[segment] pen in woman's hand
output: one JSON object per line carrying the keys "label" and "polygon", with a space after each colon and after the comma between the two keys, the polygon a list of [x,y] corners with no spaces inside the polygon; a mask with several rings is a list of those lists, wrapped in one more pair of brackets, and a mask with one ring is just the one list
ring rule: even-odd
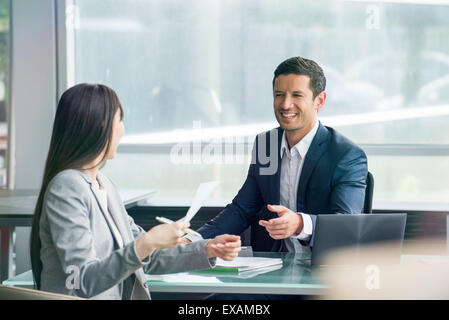
{"label": "pen in woman's hand", "polygon": [[[158,215],[155,219],[160,222],[162,223],[169,224],[173,223],[174,221],[171,220],[164,217],[159,217]],[[203,237],[200,234],[193,230],[189,228],[187,228],[185,229],[186,233],[196,235],[194,236]]]}

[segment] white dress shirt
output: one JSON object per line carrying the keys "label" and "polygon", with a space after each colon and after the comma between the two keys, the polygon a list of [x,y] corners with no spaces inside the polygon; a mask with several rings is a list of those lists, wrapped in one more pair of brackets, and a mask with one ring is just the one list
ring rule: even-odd
{"label": "white dress shirt", "polygon": [[[284,131],[280,151],[281,160],[280,195],[280,205],[284,206],[295,212],[297,212],[297,195],[298,185],[303,165],[303,161],[319,127],[319,121],[317,120],[311,131],[299,142],[298,142],[290,151]],[[284,240],[286,247],[289,252],[307,252],[310,248],[302,246],[298,240],[308,241],[312,235],[313,225],[310,215],[303,213],[298,213],[302,215],[303,219],[303,228],[300,234],[296,236],[294,235]],[[203,238],[190,234],[183,236],[191,241],[196,241]]]}
{"label": "white dress shirt", "polygon": [[[283,134],[280,151],[281,160],[280,193],[280,205],[284,206],[297,213],[297,194],[298,186],[304,161],[309,148],[315,136],[319,126],[319,121],[317,120],[311,131],[300,141],[290,149],[286,138],[285,131]],[[303,219],[303,229],[299,235],[294,235],[287,239],[285,239],[285,244],[289,252],[304,252],[310,250],[302,246],[297,239],[306,241],[309,240],[312,234],[313,227],[310,215],[298,212],[298,214],[301,214]]]}

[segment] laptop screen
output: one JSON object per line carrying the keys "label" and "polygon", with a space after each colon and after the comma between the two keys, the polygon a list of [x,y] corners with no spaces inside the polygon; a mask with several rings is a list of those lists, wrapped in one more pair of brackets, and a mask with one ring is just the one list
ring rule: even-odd
{"label": "laptop screen", "polygon": [[[406,217],[406,213],[385,213],[381,214],[327,214],[317,215],[314,243],[312,250],[312,259],[311,264],[314,266],[322,265],[326,256],[337,249],[347,248],[351,248],[353,253],[353,261],[346,261],[349,264],[358,262],[358,253],[361,252],[366,245],[383,244],[388,243],[391,249],[382,256],[382,261],[392,263],[399,263],[405,231]],[[373,257],[374,264],[377,257]]]}

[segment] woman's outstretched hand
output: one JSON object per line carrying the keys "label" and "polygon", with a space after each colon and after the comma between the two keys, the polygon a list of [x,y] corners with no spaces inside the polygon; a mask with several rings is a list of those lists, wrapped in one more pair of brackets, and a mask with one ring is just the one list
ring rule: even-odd
{"label": "woman's outstretched hand", "polygon": [[161,224],[156,226],[152,228],[142,236],[136,241],[136,248],[138,256],[142,260],[146,258],[150,253],[156,249],[171,248],[176,246],[182,242],[182,236],[186,233],[186,229],[190,226],[190,222],[184,222],[178,221],[170,224]]}

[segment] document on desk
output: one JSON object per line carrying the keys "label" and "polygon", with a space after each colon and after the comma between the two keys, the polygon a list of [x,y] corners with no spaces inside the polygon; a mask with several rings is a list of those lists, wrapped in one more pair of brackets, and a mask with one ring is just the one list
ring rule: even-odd
{"label": "document on desk", "polygon": [[282,265],[283,263],[282,259],[278,258],[249,257],[237,257],[231,261],[227,261],[217,258],[215,267],[199,270],[194,272],[204,273],[223,272],[236,273],[238,274],[259,269]]}
{"label": "document on desk", "polygon": [[268,267],[258,268],[240,272],[233,269],[225,268],[220,268],[226,271],[221,271],[214,268],[203,270],[198,270],[189,272],[195,274],[212,277],[221,278],[249,279],[262,274],[281,269],[283,267],[282,263],[277,265],[269,266]]}
{"label": "document on desk", "polygon": [[199,210],[203,204],[206,199],[210,196],[217,187],[219,185],[219,181],[211,181],[213,182],[209,182],[201,183],[198,188],[196,194],[188,211],[185,217],[184,216],[181,220],[185,221],[190,222],[191,220]]}
{"label": "document on desk", "polygon": [[147,281],[160,281],[172,283],[221,283],[223,282],[214,277],[210,277],[204,276],[194,275],[184,272],[185,273],[180,273],[160,275],[146,275]]}

